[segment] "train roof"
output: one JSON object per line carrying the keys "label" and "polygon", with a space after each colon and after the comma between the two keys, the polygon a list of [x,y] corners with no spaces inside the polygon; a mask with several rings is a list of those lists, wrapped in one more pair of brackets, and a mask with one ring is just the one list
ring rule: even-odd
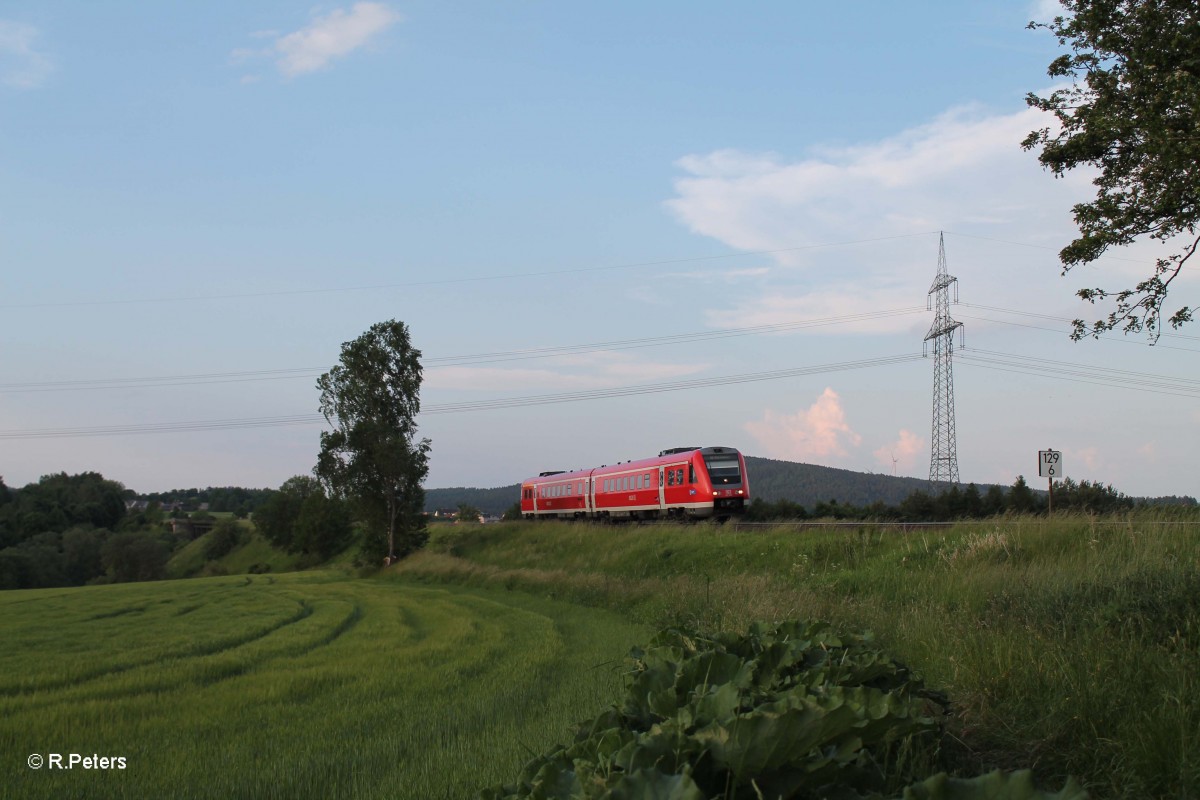
{"label": "train roof", "polygon": [[678,463],[681,459],[671,457],[697,452],[704,455],[729,453],[737,455],[738,449],[729,447],[681,447],[664,450],[657,456],[602,465],[598,467],[564,471],[548,471],[540,473],[538,477],[526,479],[523,483],[544,482],[539,479],[551,478],[564,481],[573,480],[593,474],[610,474],[652,467],[667,463]]}

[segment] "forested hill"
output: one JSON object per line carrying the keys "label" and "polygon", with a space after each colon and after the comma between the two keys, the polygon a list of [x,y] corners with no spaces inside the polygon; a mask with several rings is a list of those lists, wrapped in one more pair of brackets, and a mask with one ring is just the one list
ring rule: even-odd
{"label": "forested hill", "polygon": [[460,487],[425,489],[425,511],[432,513],[440,509],[456,510],[460,504],[467,504],[476,508],[485,514],[499,516],[520,499],[520,483],[512,485],[487,489]]}
{"label": "forested hill", "polygon": [[[888,505],[897,505],[915,491],[930,491],[927,479],[858,472],[817,465],[746,456],[752,496],[771,502],[785,499],[809,507],[821,502],[836,500],[842,505],[866,506],[878,501]],[[986,490],[987,486],[980,486],[980,491]]]}
{"label": "forested hill", "polygon": [[[925,479],[856,472],[843,469],[746,456],[752,496],[771,502],[785,499],[808,507],[835,499],[841,504],[864,506],[878,501],[895,506],[915,491],[928,491],[928,483]],[[508,486],[486,489],[457,487],[426,490],[425,509],[430,512],[440,509],[456,509],[459,504],[468,504],[488,514],[500,515],[519,499],[519,483]]]}

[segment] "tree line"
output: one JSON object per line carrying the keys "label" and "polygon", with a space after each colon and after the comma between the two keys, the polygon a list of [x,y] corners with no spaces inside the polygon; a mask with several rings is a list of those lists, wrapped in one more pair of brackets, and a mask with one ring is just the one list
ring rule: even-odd
{"label": "tree line", "polygon": [[[913,522],[949,521],[984,518],[1007,514],[1045,514],[1049,509],[1050,493],[1032,490],[1021,475],[1009,488],[991,485],[983,492],[973,482],[965,487],[951,485],[941,492],[915,491],[898,503],[890,505],[880,500],[860,506],[832,499],[807,506],[787,499],[771,502],[757,497],[749,504],[745,516],[746,521],[770,521],[816,519]],[[1053,511],[1105,514],[1131,510],[1148,504],[1144,501],[1136,501],[1108,485],[1085,480],[1077,482],[1069,479],[1053,482]],[[1181,505],[1196,506],[1192,498],[1179,498]]]}
{"label": "tree line", "polygon": [[190,488],[135,495],[132,491],[128,493],[129,498],[158,504],[164,508],[176,506],[183,512],[199,511],[203,508],[211,512],[221,513],[228,512],[240,518],[248,517],[267,500],[274,491],[270,489],[256,489],[232,487],[208,487],[204,489]]}
{"label": "tree line", "polygon": [[126,487],[93,471],[76,475],[52,474],[17,490],[9,487],[0,478],[0,589],[81,585],[89,583],[149,580],[165,577],[166,563],[178,543],[163,525],[163,514],[157,508],[134,514],[126,513]]}

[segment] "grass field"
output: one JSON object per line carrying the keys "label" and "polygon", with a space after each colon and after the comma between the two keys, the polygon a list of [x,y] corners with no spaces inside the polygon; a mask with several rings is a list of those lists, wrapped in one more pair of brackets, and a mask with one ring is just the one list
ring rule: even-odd
{"label": "grass field", "polygon": [[[597,713],[617,694],[619,682],[613,665],[647,630],[611,614],[516,593],[417,587],[329,572],[207,578],[183,581],[0,593],[0,750],[4,755],[0,796],[19,798],[115,797],[470,798],[479,788],[511,780],[527,757],[565,739],[570,723]],[[28,755],[124,757],[125,769],[30,769]]]}
{"label": "grass field", "polygon": [[1069,774],[1081,778],[1097,798],[1200,798],[1200,522],[1151,515],[1128,518],[1007,518],[922,531],[857,527],[743,530],[705,526],[601,526],[546,523],[454,528],[435,532],[428,549],[397,569],[406,579],[519,589],[615,610],[654,627],[678,622],[706,629],[741,629],[753,619],[825,618],[848,630],[873,629],[886,648],[923,672],[929,685],[947,690],[958,706],[946,757],[969,774],[993,767],[1031,767],[1052,786]]}

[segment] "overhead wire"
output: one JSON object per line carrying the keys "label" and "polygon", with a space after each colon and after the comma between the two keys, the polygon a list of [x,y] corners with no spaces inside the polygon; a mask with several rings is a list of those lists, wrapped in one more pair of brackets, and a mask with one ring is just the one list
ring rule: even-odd
{"label": "overhead wire", "polygon": [[1019,355],[997,351],[968,348],[956,352],[957,360],[963,364],[1001,371],[1033,375],[1108,387],[1126,388],[1146,392],[1193,398],[1200,397],[1200,380],[1161,375]]}
{"label": "overhead wire", "polygon": [[[731,385],[898,364],[923,359],[920,354],[913,353],[779,370],[646,384],[504,398],[427,405],[419,415],[435,415],[543,405],[627,396],[654,394],[717,386]],[[55,439],[121,435],[129,435],[325,424],[326,420],[319,413],[264,417],[80,427],[13,430],[0,430],[0,440]]]}
{"label": "overhead wire", "polygon": [[[926,312],[923,306],[909,307],[814,319],[659,336],[451,356],[425,358],[421,363],[427,369],[550,358],[559,356],[653,347],[746,336],[785,332],[809,328],[875,320]],[[16,393],[165,387],[315,377],[323,372],[319,367],[192,374],[148,377],[86,379],[0,383],[0,393]]]}

